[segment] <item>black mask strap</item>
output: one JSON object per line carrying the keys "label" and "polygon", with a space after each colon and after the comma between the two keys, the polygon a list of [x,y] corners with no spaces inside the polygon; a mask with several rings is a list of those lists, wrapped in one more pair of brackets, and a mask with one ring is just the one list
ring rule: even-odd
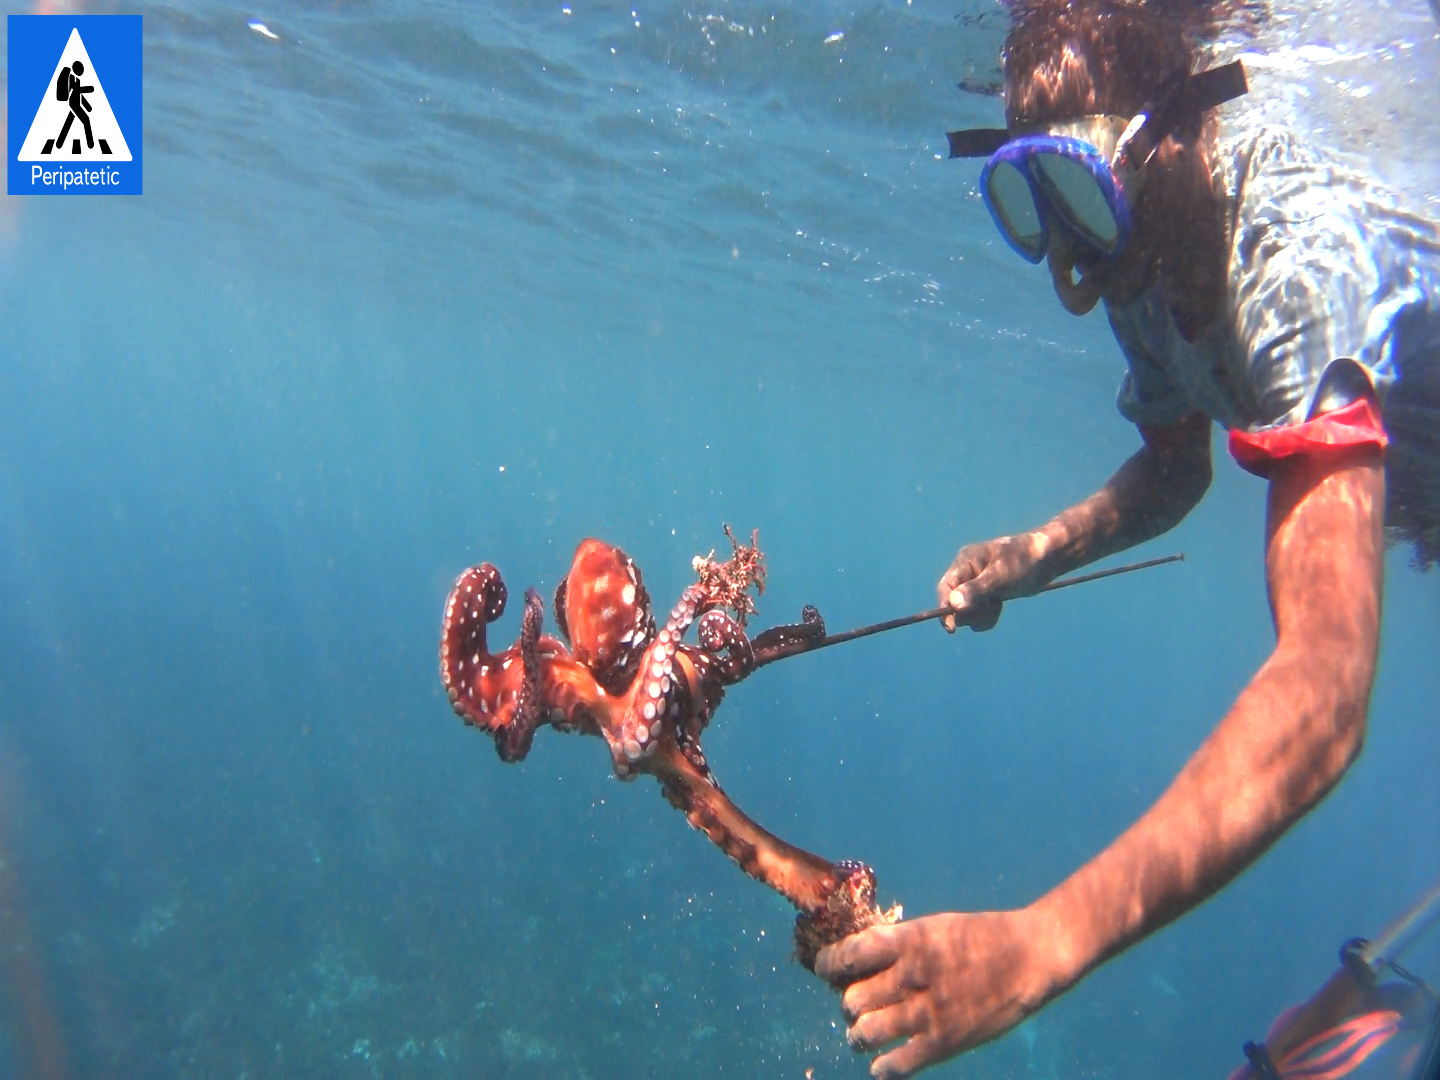
{"label": "black mask strap", "polygon": [[947,133],[950,158],[988,158],[1012,138],[1006,128],[977,128]]}
{"label": "black mask strap", "polygon": [[1125,151],[1132,168],[1139,169],[1149,162],[1155,151],[1166,137],[1178,131],[1207,111],[1248,93],[1248,85],[1243,64],[1238,60],[1224,65],[1174,80],[1162,93],[1157,100],[1145,108],[1146,120],[1127,143]]}
{"label": "black mask strap", "polygon": [[[1180,77],[1167,86],[1156,102],[1145,109],[1146,120],[1126,145],[1132,167],[1137,169],[1147,163],[1160,143],[1192,118],[1249,92],[1243,64],[1237,60],[1196,74]],[[988,158],[1012,138],[1004,128],[976,128],[947,133],[950,158]]]}

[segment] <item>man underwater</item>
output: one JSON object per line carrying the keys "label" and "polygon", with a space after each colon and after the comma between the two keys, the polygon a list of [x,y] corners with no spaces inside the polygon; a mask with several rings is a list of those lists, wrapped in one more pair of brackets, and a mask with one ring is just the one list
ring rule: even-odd
{"label": "man underwater", "polygon": [[1271,126],[1222,132],[1215,108],[1246,90],[1238,65],[1204,70],[1201,43],[1213,39],[1228,12],[1199,0],[1013,0],[1004,60],[1006,131],[955,133],[951,156],[986,156],[980,192],[1003,236],[1024,259],[1046,263],[1060,304],[1080,316],[1102,303],[1128,365],[1118,408],[1138,429],[1144,444],[1097,493],[1032,531],[963,547],[938,583],[939,602],[958,611],[946,628],[992,629],[1006,599],[1032,595],[1059,575],[1158,536],[1178,524],[1203,496],[1211,481],[1210,424],[1226,426],[1232,457],[1269,482],[1265,545],[1268,592],[1277,639],[1273,652],[1161,798],[1110,846],[1046,895],[1017,911],[939,914],[865,931],[821,952],[816,971],[840,987],[850,1043],[862,1053],[902,1041],[874,1061],[873,1076],[900,1078],[996,1038],[1058,996],[1108,959],[1196,906],[1239,874],[1334,787],[1361,750],[1377,658],[1385,537],[1410,542],[1420,568],[1440,559],[1440,227],[1408,212],[1372,182],[1302,147],[1291,132]]}

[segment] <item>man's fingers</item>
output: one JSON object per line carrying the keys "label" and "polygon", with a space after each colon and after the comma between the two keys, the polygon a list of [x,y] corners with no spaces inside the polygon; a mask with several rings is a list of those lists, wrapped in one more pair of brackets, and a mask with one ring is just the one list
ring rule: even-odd
{"label": "man's fingers", "polygon": [[975,569],[972,560],[964,556],[962,551],[943,574],[938,586],[938,590],[942,597],[947,592],[975,575]]}
{"label": "man's fingers", "polygon": [[[954,566],[942,576],[937,585],[937,607],[954,606],[951,600],[949,599],[958,583],[958,576]],[[956,623],[953,616],[948,615],[941,618],[941,624],[947,633],[955,633]]]}
{"label": "man's fingers", "polygon": [[960,625],[968,626],[977,631],[988,631],[997,624],[1003,605],[1003,600],[984,594],[984,574],[982,576],[952,590],[941,602],[957,611],[955,615],[942,617],[947,630]]}
{"label": "man's fingers", "polygon": [[1003,601],[986,596],[974,604],[971,609],[972,614],[967,623],[975,632],[982,632],[990,630],[997,624],[1003,608]]}
{"label": "man's fingers", "polygon": [[900,964],[892,964],[870,977],[854,982],[844,991],[841,1001],[842,1013],[848,1025],[853,1023],[864,1014],[901,1002],[903,995],[903,983]]}
{"label": "man's fingers", "polygon": [[[962,616],[971,609],[983,604],[989,599],[988,592],[994,586],[998,571],[993,564],[978,572],[967,576],[964,581],[957,583],[942,599],[942,603],[957,610]],[[963,618],[959,621],[964,623],[969,621]]]}
{"label": "man's fingers", "polygon": [[866,1013],[847,1028],[846,1039],[851,1048],[858,1053],[870,1052],[911,1034],[905,1027],[906,1005],[898,1004]]}
{"label": "man's fingers", "polygon": [[847,1029],[847,1042],[856,1052],[868,1052],[916,1034],[921,1030],[921,1011],[918,1003],[911,1000],[866,1013]]}
{"label": "man's fingers", "polygon": [[[977,560],[973,554],[967,554],[970,549],[962,549],[937,584],[937,605],[964,610],[974,593],[974,582],[985,574],[985,563]],[[948,615],[941,618],[941,624],[947,633],[953,633],[958,625],[967,625],[969,620]]]}
{"label": "man's fingers", "polygon": [[949,603],[947,598],[950,592],[978,575],[980,568],[972,558],[967,557],[962,553],[946,570],[937,584],[937,598],[940,605]]}
{"label": "man's fingers", "polygon": [[815,974],[835,985],[846,985],[890,966],[900,954],[894,926],[877,926],[848,937],[839,942],[820,951],[816,959]]}
{"label": "man's fingers", "polygon": [[916,1072],[938,1060],[933,1041],[924,1035],[915,1035],[900,1046],[876,1059],[871,1066],[871,1076],[880,1080],[900,1080],[913,1076]]}

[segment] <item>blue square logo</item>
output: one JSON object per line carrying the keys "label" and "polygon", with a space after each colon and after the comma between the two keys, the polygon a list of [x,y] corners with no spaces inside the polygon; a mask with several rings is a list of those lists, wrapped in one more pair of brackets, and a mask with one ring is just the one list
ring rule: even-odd
{"label": "blue square logo", "polygon": [[143,190],[142,78],[142,16],[8,16],[8,20],[7,190],[9,194],[140,194]]}

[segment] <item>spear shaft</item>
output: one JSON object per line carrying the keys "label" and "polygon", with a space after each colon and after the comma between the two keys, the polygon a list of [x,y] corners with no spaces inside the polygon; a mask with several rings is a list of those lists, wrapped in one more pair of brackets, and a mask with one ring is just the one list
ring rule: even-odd
{"label": "spear shaft", "polygon": [[[757,666],[887,631],[944,617],[955,613],[955,609],[944,606],[818,638],[793,640],[756,656]],[[1060,579],[1044,586],[1036,595],[1090,582],[1184,560],[1183,552]]]}

